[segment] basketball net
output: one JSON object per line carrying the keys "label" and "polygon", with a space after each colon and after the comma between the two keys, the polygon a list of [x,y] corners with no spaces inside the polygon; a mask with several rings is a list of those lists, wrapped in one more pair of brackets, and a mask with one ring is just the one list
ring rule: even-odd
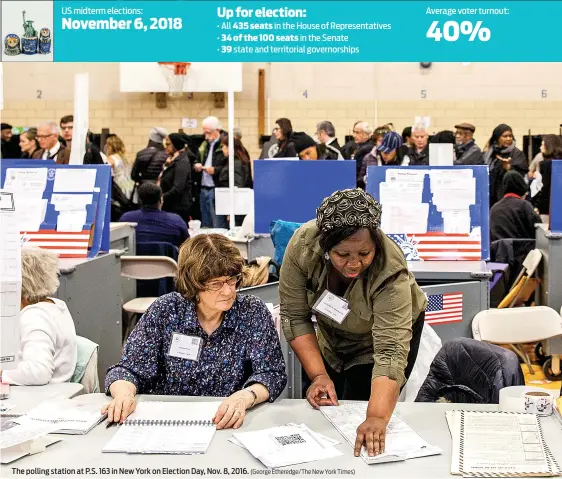
{"label": "basketball net", "polygon": [[177,98],[182,96],[184,88],[184,84],[191,63],[183,62],[158,62],[162,73],[164,76],[169,86],[169,96]]}

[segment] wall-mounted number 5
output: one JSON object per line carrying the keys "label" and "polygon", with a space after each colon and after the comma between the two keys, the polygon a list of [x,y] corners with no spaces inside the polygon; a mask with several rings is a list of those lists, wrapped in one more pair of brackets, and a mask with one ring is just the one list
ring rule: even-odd
{"label": "wall-mounted number 5", "polygon": [[41,99],[42,97],[42,90],[36,90],[36,99]]}
{"label": "wall-mounted number 5", "polygon": [[541,97],[543,98],[547,98],[547,90],[545,89],[544,88],[541,92]]}
{"label": "wall-mounted number 5", "polygon": [[307,98],[308,98],[308,93],[306,89],[303,94],[304,97]]}
{"label": "wall-mounted number 5", "polygon": [[424,99],[427,97],[427,93],[426,90],[421,90],[421,98]]}

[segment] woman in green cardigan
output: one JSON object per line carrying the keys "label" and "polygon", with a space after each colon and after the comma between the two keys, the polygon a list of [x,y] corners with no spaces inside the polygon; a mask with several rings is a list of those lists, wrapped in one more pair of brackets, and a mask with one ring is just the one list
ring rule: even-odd
{"label": "woman in green cardigan", "polygon": [[[355,456],[364,444],[370,456],[384,452],[385,433],[400,392],[411,372],[417,356],[427,300],[408,268],[404,255],[398,245],[380,230],[381,206],[374,198],[360,189],[336,191],[324,200],[317,212],[316,220],[305,224],[295,232],[286,250],[280,276],[281,321],[285,336],[304,368],[311,382],[306,395],[312,407],[338,405],[338,399],[369,401],[366,420],[358,427]],[[315,333],[313,315],[319,328]]]}

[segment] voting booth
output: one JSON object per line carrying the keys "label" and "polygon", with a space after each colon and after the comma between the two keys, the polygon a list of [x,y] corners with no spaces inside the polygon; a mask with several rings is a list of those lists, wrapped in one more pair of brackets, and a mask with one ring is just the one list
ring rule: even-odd
{"label": "voting booth", "polygon": [[[550,210],[550,228],[545,224],[536,225],[536,248],[540,250],[543,258],[539,265],[538,272],[540,280],[535,297],[537,304],[551,307],[558,312],[562,312],[562,191],[562,160],[553,160],[552,165],[551,199]],[[562,338],[554,338],[543,343],[546,355],[562,353]]]}
{"label": "voting booth", "polygon": [[58,165],[48,160],[8,160],[2,162],[0,172],[0,186],[13,195],[18,222],[18,227],[21,244],[49,249],[59,255],[60,285],[55,297],[66,302],[75,324],[76,333],[99,344],[99,375],[102,382],[108,367],[119,360],[121,352],[121,313],[123,301],[122,297],[119,254],[110,252],[111,169],[110,165]]}
{"label": "voting booth", "polygon": [[489,257],[489,199],[488,172],[486,166],[424,166],[390,167],[373,166],[367,169],[366,190],[382,204],[381,229],[401,247],[407,259],[409,268],[428,297],[429,304],[426,313],[426,322],[432,326],[443,342],[461,337],[472,337],[471,323],[476,313],[489,308],[489,295],[488,282],[492,275],[485,262]]}
{"label": "voting booth", "polygon": [[552,170],[551,198],[550,213],[550,228],[545,224],[536,225],[536,248],[540,250],[543,256],[543,260],[539,265],[539,276],[542,280],[538,285],[536,296],[537,304],[549,306],[560,312],[562,305],[562,194],[562,161],[552,161]]}
{"label": "voting booth", "polygon": [[354,161],[331,161],[327,160],[309,161],[275,160],[259,160],[254,162],[255,230],[256,234],[269,234],[271,222],[281,220],[302,223],[312,220],[316,217],[316,210],[324,199],[337,190],[355,188],[356,184],[356,170]]}
{"label": "voting booth", "polygon": [[93,258],[100,252],[109,250],[109,232],[111,181],[111,167],[107,165],[58,165],[50,161],[26,160],[10,160],[2,162],[0,185],[4,190],[13,193],[16,207],[22,243],[48,249],[55,252],[62,258]]}

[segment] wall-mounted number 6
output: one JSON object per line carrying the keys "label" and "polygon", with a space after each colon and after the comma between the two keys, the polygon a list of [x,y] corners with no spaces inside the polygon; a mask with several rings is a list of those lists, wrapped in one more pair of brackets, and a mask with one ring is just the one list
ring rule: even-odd
{"label": "wall-mounted number 6", "polygon": [[306,89],[303,94],[304,97],[307,98],[308,98],[308,93]]}
{"label": "wall-mounted number 6", "polygon": [[543,98],[547,98],[547,90],[545,89],[543,89],[541,93],[541,97]]}
{"label": "wall-mounted number 6", "polygon": [[36,95],[37,93],[36,99],[41,99],[42,97],[42,90],[36,90]]}
{"label": "wall-mounted number 6", "polygon": [[424,99],[427,97],[427,93],[426,90],[421,90],[421,98]]}

